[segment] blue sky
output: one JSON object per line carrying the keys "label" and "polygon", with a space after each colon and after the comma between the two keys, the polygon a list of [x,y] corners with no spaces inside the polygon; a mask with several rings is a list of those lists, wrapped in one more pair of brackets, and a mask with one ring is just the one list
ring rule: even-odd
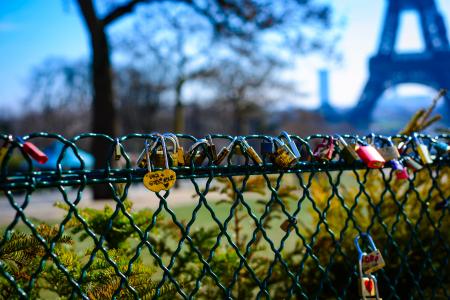
{"label": "blue sky", "polygon": [[[40,64],[46,58],[56,56],[71,59],[79,59],[87,56],[88,52],[86,35],[76,7],[71,0],[47,0],[43,1],[29,0],[16,0],[10,1],[0,0],[0,109],[11,108],[20,109],[19,103],[24,97],[28,76],[33,67]],[[335,8],[338,18],[345,18],[346,22],[339,45],[339,49],[344,57],[340,65],[328,64],[324,58],[315,56],[301,61],[297,70],[290,74],[309,95],[294,104],[312,107],[318,105],[317,94],[317,69],[325,67],[331,69],[331,100],[333,104],[341,107],[350,106],[356,102],[367,77],[367,59],[377,48],[385,6],[386,0],[335,0],[331,2]],[[404,50],[416,48],[421,45],[420,36],[416,29],[413,15],[407,15],[402,19],[405,25],[400,35],[399,48]],[[447,28],[450,33],[450,0],[436,0],[438,6],[447,19]]]}

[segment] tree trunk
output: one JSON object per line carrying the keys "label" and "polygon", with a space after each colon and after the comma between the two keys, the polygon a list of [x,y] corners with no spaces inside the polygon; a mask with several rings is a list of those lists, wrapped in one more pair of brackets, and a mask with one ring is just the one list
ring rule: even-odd
{"label": "tree trunk", "polygon": [[[91,0],[78,0],[78,4],[82,14],[89,33],[90,41],[92,70],[93,90],[92,113],[92,131],[95,133],[100,133],[109,135],[115,137],[117,133],[116,122],[116,117],[113,94],[112,73],[109,44],[105,30],[105,25],[96,15],[95,9]],[[110,159],[111,149],[112,145],[104,139],[98,138],[94,138],[91,147],[91,151],[95,159],[95,169],[104,169]],[[94,199],[102,199],[111,198],[112,194],[107,184],[93,185],[94,195]]]}
{"label": "tree trunk", "polygon": [[[94,94],[92,106],[92,127],[94,132],[105,134],[115,137],[117,133],[116,122],[116,115],[113,96],[111,64],[109,52],[109,47],[106,35],[102,26],[97,33],[97,37],[92,39],[92,48],[93,80]],[[97,138],[93,140],[91,151],[95,158],[95,168],[100,169],[105,168],[108,160],[110,160],[111,144],[102,139]],[[94,199],[98,199],[111,198],[111,192],[107,185],[94,185]]]}
{"label": "tree trunk", "polygon": [[174,133],[184,133],[185,129],[184,124],[185,126],[184,113],[184,106],[182,102],[182,88],[184,83],[183,80],[179,80],[176,85],[175,94],[175,100],[174,123]]}

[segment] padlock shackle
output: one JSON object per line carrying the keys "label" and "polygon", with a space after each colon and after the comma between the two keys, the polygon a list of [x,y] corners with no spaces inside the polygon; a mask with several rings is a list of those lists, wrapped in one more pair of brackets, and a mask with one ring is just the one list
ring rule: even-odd
{"label": "padlock shackle", "polygon": [[[347,142],[342,135],[338,134],[336,134],[334,135],[337,140],[339,140],[344,147],[348,147],[348,143]],[[360,138],[357,135],[355,136],[346,137],[348,138],[355,142],[356,145],[358,142],[362,142]]]}
{"label": "padlock shackle", "polygon": [[245,152],[247,151],[248,147],[250,147],[250,146],[246,140],[245,137],[241,136],[239,136],[235,142],[238,143],[239,143],[240,146],[242,146],[242,151]]}
{"label": "padlock shackle", "polygon": [[280,139],[284,139],[283,138],[289,143],[293,141],[292,140],[289,134],[290,133],[285,132],[287,131],[282,131],[279,136]]}
{"label": "padlock shackle", "polygon": [[272,142],[274,142],[274,145],[278,147],[276,148],[280,147],[283,147],[285,144],[280,138],[276,137],[272,137]]}
{"label": "padlock shackle", "polygon": [[346,140],[341,135],[337,134],[334,135],[334,136],[344,147],[348,147],[349,146]]}
{"label": "padlock shackle", "polygon": [[395,145],[390,136],[388,137],[378,134],[371,133],[365,137],[366,141],[370,141],[369,144],[371,144],[378,145],[376,144],[377,140],[384,142],[381,145],[381,146],[386,145],[391,146],[395,146]]}
{"label": "padlock shackle", "polygon": [[[154,141],[152,141],[151,147],[148,141],[147,137],[144,142],[144,149],[143,151],[138,158],[138,164],[142,159],[142,158],[145,154],[147,162],[147,168],[150,173],[152,170],[151,168],[150,153],[154,151],[154,150],[157,146],[160,139],[160,138],[158,135]],[[153,134],[156,135],[158,134]]]}
{"label": "padlock shackle", "polygon": [[149,144],[147,139],[145,139],[144,146],[145,156],[146,154],[147,168],[148,172],[152,172],[150,159],[149,148]]}
{"label": "padlock shackle", "polygon": [[213,145],[214,144],[212,138],[211,134],[209,134],[206,138],[209,145]]}
{"label": "padlock shackle", "polygon": [[371,133],[365,137],[365,139],[368,144],[373,144],[374,146],[377,136],[374,134],[376,133]]}
{"label": "padlock shackle", "polygon": [[376,251],[378,250],[372,238],[369,233],[361,233],[361,234],[356,236],[354,240],[354,243],[358,253],[358,257],[359,261],[362,261],[362,257],[364,256],[365,252],[362,251],[359,244],[359,240],[360,238],[364,238],[368,240],[369,241],[369,245],[372,249],[372,251]]}
{"label": "padlock shackle", "polygon": [[289,134],[285,131],[282,131],[280,134],[279,138],[281,139],[285,139],[287,142],[288,147],[289,147],[296,158],[299,159],[301,155],[296,144],[291,138]]}
{"label": "padlock shackle", "polygon": [[198,147],[203,144],[208,144],[208,141],[207,140],[202,138],[203,139],[198,139],[195,143],[191,145],[188,151],[190,153],[192,153],[197,150]]}
{"label": "padlock shackle", "polygon": [[167,148],[166,144],[165,139],[169,137],[164,137],[163,135],[159,134],[157,134],[160,138],[162,146],[163,153],[165,162],[165,168],[168,169],[169,169],[169,164],[167,152]]}
{"label": "padlock shackle", "polygon": [[163,136],[167,137],[171,137],[174,142],[177,149],[180,147],[179,140],[178,138],[175,134],[168,132],[166,133],[164,133]]}
{"label": "padlock shackle", "polygon": [[165,141],[167,139],[171,141],[173,147],[172,151],[174,152],[172,153],[176,153],[176,152],[178,148],[177,142],[176,141],[173,136],[165,135],[163,134],[162,136]]}
{"label": "padlock shackle", "polygon": [[230,143],[226,146],[226,149],[230,151],[231,153],[231,150],[237,141],[238,139],[238,137],[234,137]]}

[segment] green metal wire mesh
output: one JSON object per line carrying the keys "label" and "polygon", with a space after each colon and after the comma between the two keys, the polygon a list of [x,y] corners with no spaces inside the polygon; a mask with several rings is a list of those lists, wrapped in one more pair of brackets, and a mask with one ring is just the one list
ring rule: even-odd
{"label": "green metal wire mesh", "polygon": [[[145,192],[143,201],[152,205],[143,215],[129,207],[128,200],[132,190],[142,188],[142,178],[148,170],[136,167],[135,154],[142,149],[143,141],[152,135],[136,134],[120,137],[122,158],[119,164],[113,160],[115,138],[99,134],[83,134],[70,139],[55,134],[37,133],[23,138],[44,145],[57,140],[64,146],[52,169],[40,170],[23,151],[17,142],[13,142],[1,166],[0,187],[4,195],[0,200],[1,210],[13,212],[12,220],[5,218],[1,221],[0,260],[0,299],[30,298],[95,299],[197,298],[202,299],[358,299],[357,253],[353,245],[354,236],[366,231],[372,235],[386,262],[386,267],[377,272],[379,290],[383,299],[449,299],[450,278],[449,273],[450,237],[447,201],[450,189],[449,155],[436,155],[434,163],[417,172],[411,172],[408,180],[399,181],[390,168],[369,169],[361,162],[349,164],[339,159],[327,162],[309,161],[313,144],[326,135],[316,135],[305,138],[292,137],[301,149],[304,158],[295,167],[281,169],[266,161],[261,165],[255,165],[245,156],[231,156],[224,165],[205,164],[201,166],[174,167],[182,195],[174,189],[159,193]],[[27,209],[43,191],[50,191],[65,209],[62,217],[56,219],[49,213],[47,220],[38,220],[29,216]],[[90,187],[97,184],[106,184],[111,193],[111,207],[105,210],[103,219],[91,217],[96,213],[80,207]],[[87,147],[93,139],[101,139],[111,145],[103,169],[88,169],[77,151]],[[64,169],[63,159],[70,150],[79,158],[79,168]],[[245,137],[255,147],[269,137],[253,135]],[[197,141],[193,136],[179,135],[187,144]],[[119,238],[132,240],[121,249]],[[212,135],[216,139],[231,140],[232,136]],[[447,134],[432,138],[448,142]],[[409,140],[408,136],[393,136],[394,140]],[[183,210],[176,202],[179,197],[184,199]],[[423,140],[432,140],[430,136],[422,135]]]}

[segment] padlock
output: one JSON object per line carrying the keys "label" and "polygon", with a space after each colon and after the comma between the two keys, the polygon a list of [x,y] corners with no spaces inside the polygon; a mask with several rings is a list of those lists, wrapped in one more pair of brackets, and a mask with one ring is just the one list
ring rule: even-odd
{"label": "padlock", "polygon": [[30,142],[25,142],[22,138],[18,137],[17,138],[20,146],[22,146],[23,150],[36,161],[40,164],[45,164],[48,160],[48,159],[47,155],[40,150],[40,149]]}
{"label": "padlock", "polygon": [[[177,167],[178,165],[178,159],[176,143],[175,139],[171,136],[167,135],[162,135],[162,136],[165,140],[168,139],[172,142],[172,152],[170,152],[166,147],[166,151],[171,161],[171,166],[173,167]],[[163,150],[158,148],[156,148],[156,152],[154,155],[153,164],[157,167],[164,167],[165,165],[165,155]]]}
{"label": "padlock", "polygon": [[260,152],[263,158],[268,157],[270,158],[274,153],[275,151],[275,146],[272,138],[270,136],[269,140],[264,139],[261,143],[260,146]]}
{"label": "padlock", "polygon": [[407,168],[400,163],[401,162],[396,159],[388,162],[388,163],[394,171],[396,178],[400,180],[407,179],[409,178],[409,175],[407,171]]}
{"label": "padlock", "polygon": [[418,153],[420,157],[423,164],[432,164],[433,162],[433,160],[427,146],[423,143],[423,141],[416,136],[414,136],[413,139],[413,141],[416,147]]}
{"label": "padlock", "polygon": [[[207,156],[205,151],[208,144],[207,140],[205,139],[200,139],[192,145],[189,150],[186,154],[184,158],[185,164],[189,166],[193,163],[192,162],[196,165],[201,165],[206,157]],[[204,145],[204,149],[202,145]]]}
{"label": "padlock", "polygon": [[[160,139],[158,135],[155,140],[152,144],[149,149],[144,148],[138,157],[137,162],[138,167],[142,168],[146,168],[147,166],[147,149],[149,153],[149,158],[150,158],[155,149],[158,145]],[[156,133],[152,133],[153,136]]]}
{"label": "padlock", "polygon": [[215,144],[213,142],[211,135],[209,135],[207,136],[208,146],[207,144],[208,153],[209,153],[212,160],[213,161],[217,160],[217,153]]}
{"label": "padlock", "polygon": [[296,143],[292,140],[290,136],[286,131],[282,131],[279,138],[282,140],[284,139],[286,141],[286,145],[289,147],[296,158],[296,161],[299,161],[301,156],[300,152],[297,147]]}
{"label": "padlock", "polygon": [[424,168],[423,167],[419,162],[418,162],[414,159],[409,156],[403,156],[402,159],[406,165],[412,169],[414,171],[418,171]]}
{"label": "padlock", "polygon": [[297,158],[292,152],[290,148],[278,138],[274,138],[273,140],[274,140],[276,146],[276,150],[272,158],[274,163],[278,166],[282,168],[288,168],[296,164],[297,162]]}
{"label": "padlock", "polygon": [[397,148],[394,144],[390,138],[384,138],[386,139],[382,139],[386,142],[379,148],[377,148],[377,150],[382,157],[383,157],[386,162],[393,160],[397,160],[400,158],[400,154]]}
{"label": "padlock", "polygon": [[383,299],[378,296],[378,289],[376,277],[373,275],[362,275],[364,276],[360,277],[358,281],[359,281],[358,290],[360,297],[365,300],[377,299],[381,300]]}
{"label": "padlock", "polygon": [[219,153],[218,152],[217,158],[213,163],[216,165],[220,165],[228,155],[231,151],[236,142],[237,138],[238,137],[234,137],[232,141],[225,147],[223,147]]}
{"label": "padlock", "polygon": [[206,151],[202,148],[200,149],[199,149],[195,156],[194,161],[195,166],[200,165],[203,163],[207,156],[207,151]]}
{"label": "padlock", "polygon": [[323,138],[322,142],[316,146],[315,150],[314,148],[313,156],[316,160],[321,161],[327,161],[331,160],[334,152],[334,138],[330,136],[331,137],[325,138]]}
{"label": "padlock", "polygon": [[440,153],[445,153],[450,151],[450,147],[447,143],[439,141],[433,140],[432,146]]}
{"label": "padlock", "polygon": [[[359,239],[362,237],[366,238],[369,242],[369,245],[372,250],[373,257],[378,257],[378,262],[382,262],[380,260],[381,254],[378,255],[379,252],[374,243],[371,237],[368,233],[363,233],[355,237],[354,241],[358,254],[358,273],[359,271],[358,290],[360,295],[362,299],[380,299],[379,294],[376,277],[370,273],[364,273],[364,263],[363,258],[368,255],[360,249],[359,243]],[[375,261],[375,259],[371,260],[370,259],[371,256],[369,256],[369,261]],[[384,267],[384,260],[383,265]]]}
{"label": "padlock", "polygon": [[373,146],[363,143],[356,149],[356,152],[361,159],[367,166],[369,168],[381,168],[384,166],[385,162],[384,158],[380,155],[380,154]]}
{"label": "padlock", "polygon": [[239,141],[239,145],[244,154],[248,154],[248,155],[252,160],[255,164],[260,165],[264,162],[262,160],[260,157],[254,149],[254,148],[249,145],[247,141],[243,137],[239,137],[237,140],[238,143]]}
{"label": "padlock", "polygon": [[[168,190],[175,184],[176,178],[176,174],[173,170],[169,169],[167,150],[164,136],[158,135],[159,139],[154,142],[154,144],[157,144],[160,139],[162,146],[162,151],[166,154],[164,155],[165,161],[165,169],[156,171],[152,171],[151,165],[150,154],[150,148],[147,140],[145,140],[145,153],[147,164],[147,169],[148,171],[145,175],[143,179],[144,186],[148,189],[154,192],[159,192],[162,190]],[[152,144],[152,149],[157,146]]]}
{"label": "padlock", "polygon": [[[361,235],[356,236],[354,241],[358,254],[361,265],[361,269],[364,274],[369,274],[378,270],[384,267],[385,263],[382,257],[381,252],[377,249],[375,244],[370,234],[366,233],[362,233]],[[365,238],[369,242],[368,245],[371,252],[368,254],[362,251],[359,245],[359,240],[361,237]]]}
{"label": "padlock", "polygon": [[119,138],[116,138],[114,148],[114,159],[117,160],[115,161],[120,160],[121,156],[121,147],[120,143]]}
{"label": "padlock", "polygon": [[395,160],[390,160],[387,164],[393,169],[397,179],[401,180],[406,179],[410,178],[409,177],[407,170],[407,168],[402,165],[397,159],[393,159]]}
{"label": "padlock", "polygon": [[380,251],[377,249],[367,254],[363,255],[362,261],[363,260],[362,266],[364,274],[369,274],[378,270],[384,267],[385,263],[382,256]]}
{"label": "padlock", "polygon": [[395,171],[395,174],[397,179],[402,180],[409,179],[409,175],[407,169],[407,167],[405,167],[401,170]]}
{"label": "padlock", "polygon": [[358,155],[355,150],[354,146],[347,143],[341,136],[337,135],[337,138],[341,147],[340,148],[340,157],[346,162],[350,164],[354,163],[356,161],[360,160],[359,156]]}
{"label": "padlock", "polygon": [[397,149],[400,155],[403,155],[405,150],[406,150],[406,145],[407,145],[405,141],[403,141],[399,143],[398,142]]}
{"label": "padlock", "polygon": [[171,133],[165,133],[162,135],[172,137],[174,140],[176,144],[176,153],[177,159],[176,157],[178,166],[184,166],[185,164],[184,157],[185,155],[183,147],[181,146],[178,138],[175,134]]}
{"label": "padlock", "polygon": [[13,142],[13,138],[12,135],[8,135],[7,139],[5,141],[0,149],[0,165],[1,165],[8,151],[9,147],[9,145]]}

